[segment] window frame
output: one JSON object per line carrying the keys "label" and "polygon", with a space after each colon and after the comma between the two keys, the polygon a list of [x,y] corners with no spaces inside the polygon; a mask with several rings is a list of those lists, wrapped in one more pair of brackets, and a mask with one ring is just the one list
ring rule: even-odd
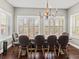
{"label": "window frame", "polygon": [[[0,38],[1,36],[4,37],[11,36],[12,32],[12,28],[13,30],[12,25],[13,25],[12,21],[13,19],[12,18],[12,14],[8,12],[1,8],[0,7],[0,12],[4,14],[5,16],[6,14],[6,20],[5,18],[6,22],[6,30],[7,32],[3,35],[0,34]],[[1,26],[1,25],[0,24],[0,26]]]}
{"label": "window frame", "polygon": [[78,40],[79,36],[78,38],[79,35],[78,34],[74,34],[73,31],[73,25],[72,24],[74,19],[75,21],[75,26],[74,24],[75,28],[77,27],[76,24],[77,21],[75,20],[77,20],[76,17],[77,16],[79,16],[79,13],[75,13],[71,15],[70,16],[70,37],[75,38],[77,38]]}
{"label": "window frame", "polygon": [[[17,24],[18,17],[38,17],[40,21],[40,24],[38,25],[39,29],[39,34],[45,35],[44,34],[44,24],[42,24],[43,21],[44,22],[42,18],[39,17],[41,16],[25,16],[17,15],[16,25],[16,29],[17,33],[19,33],[18,28],[18,22]],[[65,25],[61,26],[60,25],[58,26],[59,28],[62,27],[62,31],[64,32],[66,27],[65,24],[66,24],[65,21],[65,16],[64,15],[60,16],[62,15],[56,17],[58,18],[62,17],[64,21],[63,20],[64,24]],[[55,28],[56,26],[55,25],[53,26],[51,25],[48,29],[48,31],[50,31],[50,27]],[[60,35],[62,33],[61,31]],[[50,20],[49,18],[48,21]],[[48,25],[47,28],[49,25],[48,23]],[[50,33],[49,35],[51,35]],[[59,19],[59,21],[60,21],[60,20]],[[42,27],[41,28],[41,26],[42,26]],[[54,34],[55,34],[55,33],[54,32]],[[33,38],[34,38],[34,37],[33,36]],[[41,22],[41,21],[42,21],[42,22]]]}

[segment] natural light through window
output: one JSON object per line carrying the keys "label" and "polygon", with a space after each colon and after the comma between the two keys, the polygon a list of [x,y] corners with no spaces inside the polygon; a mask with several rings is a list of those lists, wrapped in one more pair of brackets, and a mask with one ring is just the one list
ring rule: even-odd
{"label": "natural light through window", "polygon": [[76,14],[72,15],[71,16],[71,27],[70,32],[71,30],[71,36],[76,37],[74,38],[78,38],[79,34],[79,13]]}
{"label": "natural light through window", "polygon": [[55,20],[54,21],[52,17],[51,17],[48,19],[40,19],[40,16],[17,16],[17,31],[19,34],[23,34],[27,35],[31,38],[32,38],[37,35],[40,34],[44,35],[46,38],[49,34],[50,35],[54,34],[59,35],[63,32],[65,31],[65,17],[63,16],[57,16]]}
{"label": "natural light through window", "polygon": [[4,36],[2,37],[8,36],[12,34],[12,20],[11,15],[6,13],[6,11],[2,10],[0,10],[0,37]]}

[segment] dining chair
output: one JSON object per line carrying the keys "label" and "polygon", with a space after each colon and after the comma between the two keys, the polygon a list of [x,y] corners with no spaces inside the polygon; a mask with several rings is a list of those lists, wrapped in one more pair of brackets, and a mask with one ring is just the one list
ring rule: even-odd
{"label": "dining chair", "polygon": [[29,50],[28,52],[29,41],[29,37],[25,35],[21,35],[19,38],[19,44],[20,42],[19,51],[18,58],[20,58],[22,51],[23,50],[25,50],[27,52],[27,56],[28,54]]}
{"label": "dining chair", "polygon": [[53,51],[56,56],[56,44],[55,46],[57,39],[56,35],[50,35],[50,37],[49,35],[47,39],[48,47],[48,54],[51,50],[51,53]]}
{"label": "dining chair", "polygon": [[68,51],[69,52],[68,46],[69,38],[67,35],[61,35],[58,40],[60,49],[60,53],[62,50],[64,54],[68,57],[69,55]]}
{"label": "dining chair", "polygon": [[69,33],[65,32],[63,32],[62,35],[69,36]]}
{"label": "dining chair", "polygon": [[45,39],[43,35],[37,35],[35,38],[35,53],[39,50],[41,50],[43,53],[44,56],[44,43]]}
{"label": "dining chair", "polygon": [[18,35],[19,34],[15,33],[13,35],[12,33],[12,37],[13,41],[12,39],[12,45],[14,49],[13,48],[13,53],[17,52],[18,50],[19,44],[19,40]]}

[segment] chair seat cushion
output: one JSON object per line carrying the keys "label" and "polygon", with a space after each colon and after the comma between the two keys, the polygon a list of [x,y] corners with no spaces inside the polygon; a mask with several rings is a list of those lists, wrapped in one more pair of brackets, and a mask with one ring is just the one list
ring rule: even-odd
{"label": "chair seat cushion", "polygon": [[12,42],[14,43],[12,44],[19,45],[19,42],[17,41],[16,42]]}

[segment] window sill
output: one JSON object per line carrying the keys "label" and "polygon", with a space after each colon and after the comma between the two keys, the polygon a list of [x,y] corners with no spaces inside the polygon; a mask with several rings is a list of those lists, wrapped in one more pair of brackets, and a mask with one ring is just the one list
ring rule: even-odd
{"label": "window sill", "polygon": [[13,38],[10,36],[0,36],[0,42],[3,41],[7,40],[8,39]]}

